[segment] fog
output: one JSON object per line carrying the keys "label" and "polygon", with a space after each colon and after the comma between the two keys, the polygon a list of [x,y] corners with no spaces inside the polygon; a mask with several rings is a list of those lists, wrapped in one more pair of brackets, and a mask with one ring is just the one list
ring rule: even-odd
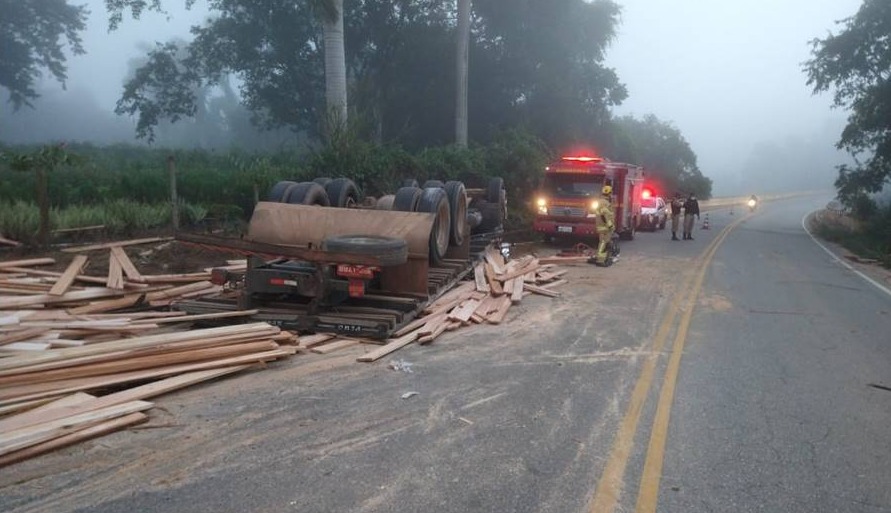
{"label": "fog", "polygon": [[[856,13],[861,0],[753,0],[748,2],[616,0],[624,8],[617,38],[607,56],[607,64],[615,68],[630,97],[614,113],[641,116],[651,113],[678,126],[698,156],[702,172],[714,180],[714,194],[721,195],[801,188],[802,183],[813,184],[813,188],[829,188],[836,175],[835,166],[846,161],[846,156],[832,148],[845,122],[846,113],[830,110],[830,95],[812,96],[800,65],[809,58],[809,40],[836,29],[834,22]],[[119,30],[109,33],[104,0],[86,0],[91,12],[87,30],[82,37],[87,54],[70,58],[67,90],[49,79],[40,86],[41,98],[35,102],[36,109],[12,114],[10,104],[4,104],[0,121],[0,140],[12,143],[27,143],[61,139],[90,140],[102,143],[133,141],[133,122],[112,113],[131,59],[142,56],[147,45],[177,37],[189,39],[188,28],[207,17],[206,2],[197,2],[191,11],[183,10],[184,1],[165,0],[168,15],[146,12],[138,22],[126,16]]]}

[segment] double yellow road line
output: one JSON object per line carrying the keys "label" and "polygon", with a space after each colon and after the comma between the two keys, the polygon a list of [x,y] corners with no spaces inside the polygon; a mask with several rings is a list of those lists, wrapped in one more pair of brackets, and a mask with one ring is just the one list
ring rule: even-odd
{"label": "double yellow road line", "polygon": [[639,489],[635,512],[640,513],[655,513],[661,476],[671,408],[681,359],[693,311],[707,271],[716,252],[731,230],[747,217],[741,217],[724,228],[705,250],[693,272],[686,277],[681,288],[670,303],[657,331],[651,350],[652,355],[646,360],[633,390],[629,404],[613,443],[606,465],[588,509],[592,513],[612,513],[616,508],[623,486],[625,472],[634,444],[634,440],[645,402],[654,378],[658,358],[678,318],[677,330],[660,392]]}

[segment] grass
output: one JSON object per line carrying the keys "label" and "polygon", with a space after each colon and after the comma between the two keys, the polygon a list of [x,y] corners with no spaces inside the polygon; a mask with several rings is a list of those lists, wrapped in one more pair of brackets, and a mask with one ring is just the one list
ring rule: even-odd
{"label": "grass", "polygon": [[813,219],[814,233],[822,239],[841,245],[856,255],[862,258],[877,260],[883,267],[891,269],[891,248],[889,248],[889,241],[885,239],[884,234],[871,223],[859,223],[845,215],[841,216],[826,212],[822,212]]}
{"label": "grass", "polygon": [[[169,204],[153,204],[119,199],[100,204],[90,205],[74,205],[62,208],[52,208],[50,215],[50,230],[58,230],[100,225],[105,225],[104,234],[112,236],[129,236],[169,226],[171,222],[171,208]],[[39,225],[39,209],[35,204],[23,201],[0,202],[0,235],[27,244],[36,243],[36,236]],[[180,203],[180,217],[182,225],[192,225],[200,223],[207,217],[208,209],[200,205]]]}

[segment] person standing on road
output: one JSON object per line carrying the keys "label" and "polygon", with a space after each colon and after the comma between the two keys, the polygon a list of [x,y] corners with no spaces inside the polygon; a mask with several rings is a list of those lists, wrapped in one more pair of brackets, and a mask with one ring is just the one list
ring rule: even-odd
{"label": "person standing on road", "polygon": [[678,239],[676,234],[678,230],[682,206],[681,197],[680,193],[676,193],[671,200],[670,206],[671,212],[671,228],[672,236],[671,240],[675,241],[681,239]]}
{"label": "person standing on road", "polygon": [[693,193],[690,195],[684,204],[684,240],[694,240],[692,236],[692,232],[694,224],[694,215],[698,221],[700,217],[700,211],[698,201]]}
{"label": "person standing on road", "polygon": [[604,185],[602,189],[602,194],[600,200],[596,202],[597,205],[593,212],[596,219],[596,228],[598,236],[598,249],[594,261],[595,265],[606,267],[613,263],[607,248],[612,239],[615,228],[615,221],[611,201],[612,186],[608,185]]}

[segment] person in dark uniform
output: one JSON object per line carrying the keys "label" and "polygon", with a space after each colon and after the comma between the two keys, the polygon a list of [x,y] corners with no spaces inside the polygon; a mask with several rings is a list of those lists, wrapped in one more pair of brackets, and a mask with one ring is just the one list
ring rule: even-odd
{"label": "person in dark uniform", "polygon": [[694,215],[697,220],[700,218],[700,211],[698,201],[693,193],[688,198],[684,203],[684,240],[693,240],[692,233],[694,222]]}

